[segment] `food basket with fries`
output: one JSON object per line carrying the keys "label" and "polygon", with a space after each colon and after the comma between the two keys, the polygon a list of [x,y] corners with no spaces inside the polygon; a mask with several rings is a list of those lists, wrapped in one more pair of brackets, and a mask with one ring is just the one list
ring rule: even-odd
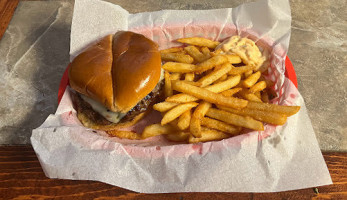
{"label": "food basket with fries", "polygon": [[[274,2],[264,0],[242,5],[234,9],[227,9],[191,11],[175,11],[169,10],[154,12],[130,14],[120,7],[106,2],[89,0],[76,1],[71,36],[71,57],[75,56],[84,46],[109,33],[124,29],[142,34],[158,43],[161,52],[165,97],[153,106],[153,111],[146,117],[133,127],[119,131],[102,131],[85,128],[79,121],[71,100],[66,72],[62,80],[59,95],[61,99],[57,112],[53,115],[49,116],[43,125],[33,131],[32,143],[47,176],[54,178],[97,180],[140,192],[200,192],[204,191],[237,192],[268,192],[288,190],[317,186],[331,183],[330,176],[320,151],[302,98],[297,88],[295,73],[286,55],[290,36],[290,11],[288,1],[283,0]],[[100,15],[104,18],[117,17],[114,21],[104,20],[100,23]],[[83,12],[86,9],[95,9],[86,16]],[[98,15],[97,19],[89,15]]]}

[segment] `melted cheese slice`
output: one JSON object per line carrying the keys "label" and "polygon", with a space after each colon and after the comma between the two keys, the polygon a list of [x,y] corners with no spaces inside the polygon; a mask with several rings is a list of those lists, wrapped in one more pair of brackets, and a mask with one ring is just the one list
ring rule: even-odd
{"label": "melted cheese slice", "polygon": [[106,119],[111,122],[116,123],[118,123],[126,114],[127,113],[115,112],[109,110],[104,106],[100,103],[86,96],[81,94],[82,99],[88,103],[90,104],[94,111],[98,112],[101,115]]}

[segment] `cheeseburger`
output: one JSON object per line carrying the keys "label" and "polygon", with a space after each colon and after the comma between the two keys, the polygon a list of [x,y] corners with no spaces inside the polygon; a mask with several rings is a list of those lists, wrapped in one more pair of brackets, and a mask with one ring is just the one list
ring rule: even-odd
{"label": "cheeseburger", "polygon": [[69,70],[69,82],[72,89],[76,91],[72,94],[74,105],[77,111],[77,116],[84,126],[95,129],[109,130],[131,126],[144,117],[147,112],[151,109],[151,105],[160,100],[162,83],[161,62],[161,57],[156,43],[142,35],[127,31],[121,31],[113,35],[108,35],[88,48],[74,59],[71,64]]}

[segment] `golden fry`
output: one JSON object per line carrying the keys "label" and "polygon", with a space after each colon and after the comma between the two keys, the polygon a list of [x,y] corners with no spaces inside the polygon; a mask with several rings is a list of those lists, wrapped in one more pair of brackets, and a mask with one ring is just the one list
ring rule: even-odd
{"label": "golden fry", "polygon": [[184,130],[188,128],[190,123],[191,117],[191,110],[189,110],[185,112],[179,117],[177,125],[180,130]]}
{"label": "golden fry", "polygon": [[183,80],[181,81],[187,84],[199,87],[201,86],[201,83],[192,81],[187,81]]}
{"label": "golden fry", "polygon": [[123,139],[138,140],[142,139],[140,134],[130,131],[113,130],[109,130],[105,132],[107,132],[107,134],[118,137],[119,138]]}
{"label": "golden fry", "polygon": [[168,97],[165,101],[167,102],[178,103],[182,103],[193,102],[199,100],[199,99],[193,96],[182,93],[174,95]]}
{"label": "golden fry", "polygon": [[165,71],[164,74],[164,92],[166,97],[171,96],[173,93],[171,85],[171,78],[169,72]]}
{"label": "golden fry", "polygon": [[158,104],[153,105],[153,109],[158,111],[161,112],[165,112],[178,105],[177,103],[167,102],[163,101],[165,102],[156,103]]}
{"label": "golden fry", "polygon": [[243,85],[248,88],[252,87],[258,80],[260,78],[261,74],[259,71],[257,72],[256,72],[248,77],[243,81]]}
{"label": "golden fry", "polygon": [[254,69],[254,66],[253,66],[245,65],[247,66],[236,67],[232,66],[232,68],[228,73],[228,75],[233,75],[242,74],[246,72]]}
{"label": "golden fry", "polygon": [[190,135],[189,139],[189,143],[195,143],[211,141],[220,140],[231,137],[230,136],[230,135],[224,133],[219,131],[203,127],[202,126],[201,136],[200,138],[196,138],[191,135]]}
{"label": "golden fry", "polygon": [[239,94],[245,99],[249,101],[256,102],[262,102],[260,98],[254,94],[249,92],[247,89],[244,89],[240,91]]}
{"label": "golden fry", "polygon": [[212,118],[204,117],[201,121],[201,125],[206,126],[206,127],[218,130],[232,135],[238,134],[241,130],[242,128],[231,125],[224,122],[213,119]]}
{"label": "golden fry", "polygon": [[146,127],[145,128],[142,133],[142,137],[143,139],[159,135],[168,134],[169,134],[173,133],[177,131],[176,129],[169,125],[163,125],[165,126],[158,124],[153,124]]}
{"label": "golden fry", "polygon": [[209,48],[213,49],[217,46],[218,46],[220,42],[216,41],[213,41],[205,38],[197,37],[192,37],[190,38],[182,38],[177,40],[178,42],[187,44],[192,45],[201,46],[205,46]]}
{"label": "golden fry", "polygon": [[222,76],[227,74],[227,72],[231,70],[231,64],[227,63],[224,63],[219,69],[215,70],[203,77],[197,81],[201,83],[201,87],[204,87],[209,85],[217,80],[222,77]]}
{"label": "golden fry", "polygon": [[236,75],[236,76],[231,77],[224,81],[211,85],[206,87],[207,90],[217,93],[224,91],[236,86],[236,85],[240,83],[241,77],[240,75]]}
{"label": "golden fry", "polygon": [[170,76],[170,80],[180,80],[181,74],[176,72],[177,73],[172,73]]}
{"label": "golden fry", "polygon": [[167,62],[161,67],[167,71],[172,72],[184,73],[188,73],[192,72],[197,71],[197,66],[192,64],[182,63],[171,62]]}
{"label": "golden fry", "polygon": [[171,140],[169,141],[180,142],[184,142],[188,140],[190,134],[191,133],[187,132],[180,131],[180,132],[169,134],[167,134],[165,135],[166,139]]}
{"label": "golden fry", "polygon": [[249,70],[249,71],[244,72],[244,75],[245,79],[249,77],[249,76],[253,74],[253,70]]}
{"label": "golden fry", "polygon": [[181,53],[161,53],[161,59],[164,61],[173,61],[181,63],[189,63],[187,64],[193,63],[194,59],[190,55],[186,55]]}
{"label": "golden fry", "polygon": [[160,49],[160,53],[173,53],[182,52],[183,51],[183,47],[172,47],[167,49],[161,50]]}
{"label": "golden fry", "polygon": [[206,60],[210,58],[211,58],[211,54],[209,53],[211,53],[208,47],[201,47],[201,52],[204,54],[205,58],[204,60]]}
{"label": "golden fry", "polygon": [[210,117],[233,125],[261,131],[264,130],[263,124],[259,121],[255,120],[252,118],[247,116],[243,116],[235,114],[223,110],[213,109],[215,108],[210,108],[206,114],[206,115]]}
{"label": "golden fry", "polygon": [[249,90],[250,93],[255,93],[261,91],[266,88],[266,83],[265,81],[261,81],[252,86]]}
{"label": "golden fry", "polygon": [[228,58],[224,55],[218,55],[213,57],[197,65],[196,71],[194,72],[201,73],[213,68],[215,66],[223,64],[227,62],[228,62]]}
{"label": "golden fry", "polygon": [[223,95],[227,97],[230,97],[239,92],[243,89],[241,88],[235,88],[227,90],[226,90],[220,93]]}
{"label": "golden fry", "polygon": [[244,116],[249,116],[257,120],[267,123],[277,125],[282,125],[286,123],[287,117],[285,115],[273,112],[268,112],[259,110],[249,109],[250,108],[237,109],[227,108],[222,106],[218,106],[218,108],[225,110],[232,113]]}
{"label": "golden fry", "polygon": [[225,55],[227,58],[229,63],[233,64],[237,64],[242,62],[241,58],[237,55],[235,54],[229,54]]}
{"label": "golden fry", "polygon": [[300,110],[300,106],[288,106],[272,104],[263,103],[255,102],[248,102],[247,108],[252,109],[258,110],[262,110],[268,112],[273,112],[283,114],[287,116],[290,116],[295,114]]}
{"label": "golden fry", "polygon": [[248,102],[246,100],[230,97],[226,97],[221,94],[218,94],[210,91],[204,88],[197,87],[183,82],[184,81],[172,81],[172,86],[174,90],[188,94],[211,103],[222,105],[229,107],[238,108],[242,108],[246,106]]}
{"label": "golden fry", "polygon": [[204,102],[200,103],[198,107],[194,110],[190,123],[190,130],[191,134],[192,134],[196,137],[201,137],[201,120],[205,115],[206,113],[212,105],[210,103],[203,101]]}
{"label": "golden fry", "polygon": [[198,103],[193,102],[189,103],[181,104],[168,111],[169,112],[165,113],[161,121],[161,125],[164,125],[172,121],[177,118],[182,114],[188,110],[189,110],[194,107],[198,105]]}
{"label": "golden fry", "polygon": [[[260,91],[258,91],[254,93],[257,97],[261,100],[261,95]],[[262,102],[263,101],[261,101],[261,102]]]}
{"label": "golden fry", "polygon": [[189,55],[195,59],[193,60],[195,60],[200,63],[201,62],[205,61],[206,60],[206,56],[202,53],[200,51],[197,47],[193,46],[188,46],[184,48]]}
{"label": "golden fry", "polygon": [[226,80],[228,77],[228,76],[229,75],[225,74],[224,75],[214,82],[215,83],[219,83]]}
{"label": "golden fry", "polygon": [[194,73],[186,73],[185,76],[185,81],[194,81],[195,75]]}

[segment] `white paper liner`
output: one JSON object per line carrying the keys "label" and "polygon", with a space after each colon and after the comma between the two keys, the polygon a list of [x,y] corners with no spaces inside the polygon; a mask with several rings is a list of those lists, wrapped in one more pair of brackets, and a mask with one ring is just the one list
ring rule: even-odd
{"label": "white paper liner", "polygon": [[186,11],[168,10],[144,13],[130,14],[119,6],[97,0],[76,0],[71,31],[71,60],[89,44],[106,35],[121,30],[130,30],[141,33],[157,42],[161,49],[180,45],[172,41],[180,37],[199,36],[220,40],[236,34],[252,38],[265,48],[272,49],[272,63],[269,78],[277,82],[275,88],[279,96],[273,102],[285,105],[301,105],[301,111],[290,118],[284,126],[265,125],[265,131],[259,132],[255,131],[242,135],[220,141],[197,144],[179,144],[173,145],[160,137],[135,142],[116,138],[111,138],[102,132],[84,128],[78,120],[70,98],[69,89],[66,90],[55,114],[49,116],[41,126],[33,131],[31,142],[45,172],[48,177],[53,178],[84,180],[96,180],[139,192],[153,193],[180,192],[273,192],[298,189],[331,184],[331,179],[317,142],[303,99],[291,81],[284,77],[284,61],[290,37],[290,10],[288,1],[284,0],[276,1],[264,0],[242,5],[233,9]]}

